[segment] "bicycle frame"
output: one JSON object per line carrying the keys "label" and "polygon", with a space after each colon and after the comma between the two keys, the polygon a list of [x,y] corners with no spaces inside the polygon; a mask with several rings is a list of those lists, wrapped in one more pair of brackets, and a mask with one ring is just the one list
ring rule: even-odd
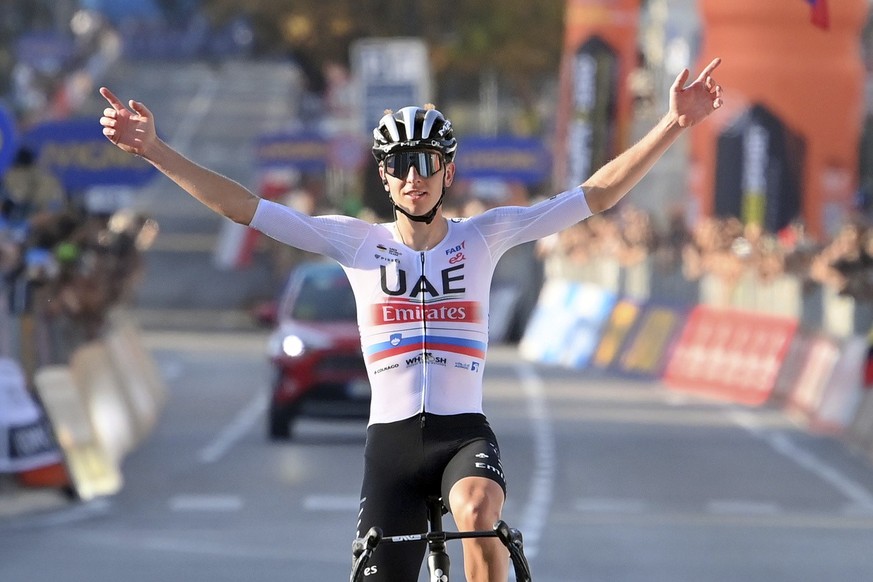
{"label": "bicycle frame", "polygon": [[520,531],[510,527],[502,520],[497,521],[492,530],[456,532],[444,531],[442,525],[443,508],[441,498],[428,499],[428,512],[429,532],[396,536],[383,536],[381,529],[373,526],[363,538],[357,538],[353,543],[353,566],[349,582],[361,582],[368,562],[379,543],[387,543],[426,542],[429,550],[427,561],[430,582],[449,582],[450,559],[446,549],[446,541],[473,538],[498,537],[509,551],[515,572],[517,582],[531,582],[531,574],[523,549],[523,539]]}

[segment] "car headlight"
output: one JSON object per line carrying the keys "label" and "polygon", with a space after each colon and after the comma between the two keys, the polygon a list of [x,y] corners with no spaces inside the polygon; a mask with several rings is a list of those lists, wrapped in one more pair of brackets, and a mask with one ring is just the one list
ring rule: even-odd
{"label": "car headlight", "polygon": [[303,354],[306,347],[302,339],[296,335],[287,335],[282,341],[282,352],[289,357],[297,357]]}
{"label": "car headlight", "polygon": [[331,347],[332,342],[328,336],[317,333],[311,333],[307,330],[304,334],[296,331],[286,330],[286,331],[273,334],[270,339],[268,349],[271,357],[289,357],[293,358],[300,357],[309,350],[314,349],[323,349]]}

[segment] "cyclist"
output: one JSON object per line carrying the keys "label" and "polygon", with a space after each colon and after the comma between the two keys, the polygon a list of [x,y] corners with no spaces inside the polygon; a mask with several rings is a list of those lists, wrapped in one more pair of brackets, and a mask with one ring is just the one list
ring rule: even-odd
{"label": "cyclist", "polygon": [[[202,203],[231,220],[252,227],[281,242],[335,259],[344,267],[356,295],[361,341],[372,388],[357,536],[376,525],[391,536],[422,532],[426,526],[426,498],[440,495],[460,530],[488,530],[501,516],[506,487],[497,441],[482,411],[482,379],[486,347],[490,278],[500,256],[512,246],[544,237],[615,205],[647,172],[685,129],[694,126],[722,105],[721,91],[711,74],[721,61],[715,58],[688,87],[689,71],[681,73],[670,88],[669,111],[647,135],[576,188],[529,207],[502,207],[465,219],[445,219],[440,204],[454,179],[457,142],[450,121],[433,107],[408,107],[385,114],[374,131],[373,151],[383,183],[395,211],[392,223],[372,224],[346,216],[307,216],[285,206],[258,198],[240,184],[194,163],[156,137],[154,117],[144,104],[131,100],[128,108],[106,87],[99,89],[109,105],[100,121],[105,136],[123,150],[141,156]],[[380,546],[366,572],[365,580],[406,582],[417,579],[424,552],[424,543]],[[465,571],[468,581],[505,581],[508,577],[508,553],[496,537],[463,541]]]}

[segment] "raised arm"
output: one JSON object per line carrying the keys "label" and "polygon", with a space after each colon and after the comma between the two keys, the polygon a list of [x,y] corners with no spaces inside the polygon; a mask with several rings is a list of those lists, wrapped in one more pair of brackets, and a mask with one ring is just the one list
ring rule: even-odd
{"label": "raised arm", "polygon": [[606,164],[582,184],[589,207],[593,212],[600,212],[613,206],[642,179],[685,129],[692,127],[703,120],[722,105],[722,90],[711,75],[722,60],[716,57],[687,88],[685,84],[689,77],[689,72],[686,68],[676,79],[670,89],[668,113],[640,141]]}
{"label": "raised arm", "polygon": [[248,225],[253,218],[259,199],[241,184],[192,162],[160,139],[156,134],[154,116],[144,104],[130,99],[128,109],[108,88],[102,87],[99,92],[109,103],[100,120],[104,135],[123,151],[142,157],[195,198],[214,211],[240,224]]}

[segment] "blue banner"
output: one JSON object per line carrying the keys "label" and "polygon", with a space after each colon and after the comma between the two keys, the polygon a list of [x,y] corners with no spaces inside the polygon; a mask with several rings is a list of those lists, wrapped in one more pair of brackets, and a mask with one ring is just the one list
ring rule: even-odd
{"label": "blue banner", "polygon": [[16,153],[16,148],[15,121],[10,112],[0,106],[0,176],[2,176],[6,169],[11,165]]}
{"label": "blue banner", "polygon": [[553,280],[545,284],[519,346],[522,356],[532,361],[578,369],[587,367],[598,345],[602,332],[617,301],[617,294],[592,284]]}
{"label": "blue banner", "polygon": [[552,167],[552,157],[542,141],[538,139],[513,136],[481,137],[474,136],[467,136],[460,141],[456,160],[458,164],[458,178],[467,179],[496,179],[532,185],[538,184],[550,178]]}
{"label": "blue banner", "polygon": [[133,187],[144,186],[157,172],[149,163],[138,157],[122,151],[104,137],[100,124],[93,118],[45,122],[34,127],[22,137],[22,144],[34,150],[40,164],[51,169],[68,192],[74,192],[98,185],[124,185]]}
{"label": "blue banner", "polygon": [[255,149],[255,156],[258,166],[262,168],[293,168],[303,172],[314,172],[325,171],[331,152],[330,143],[321,135],[314,133],[279,133],[262,135],[256,140]]}
{"label": "blue banner", "polygon": [[52,72],[63,71],[76,55],[76,44],[70,36],[48,31],[26,32],[19,37],[16,43],[16,57],[19,62],[27,65],[39,71]]}

